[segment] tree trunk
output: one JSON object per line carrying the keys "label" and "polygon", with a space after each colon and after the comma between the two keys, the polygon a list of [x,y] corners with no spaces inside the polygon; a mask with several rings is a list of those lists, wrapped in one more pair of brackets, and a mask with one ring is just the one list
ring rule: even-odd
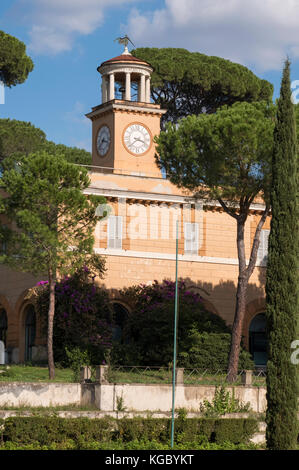
{"label": "tree trunk", "polygon": [[248,282],[248,276],[246,266],[245,246],[244,241],[245,218],[240,216],[237,220],[237,242],[239,265],[239,272],[236,299],[236,303],[234,320],[232,330],[231,344],[229,358],[227,380],[230,383],[234,382],[237,377],[239,357],[240,348],[243,324],[246,308],[246,297]]}
{"label": "tree trunk", "polygon": [[249,208],[249,206],[243,215],[237,217],[237,242],[239,265],[239,271],[236,301],[235,315],[232,330],[232,334],[228,368],[227,380],[230,384],[235,381],[237,377],[239,358],[241,340],[242,336],[243,324],[246,311],[246,297],[249,280],[255,267],[261,231],[270,209],[269,205],[267,205],[258,224],[256,229],[248,266],[246,266],[246,260],[244,238],[244,232],[246,219]]}
{"label": "tree trunk", "polygon": [[232,330],[231,346],[230,350],[228,368],[227,380],[230,384],[235,381],[237,377],[238,369],[239,357],[241,341],[242,334],[243,324],[246,308],[246,294],[247,290],[248,282],[247,276],[242,275],[238,279],[238,285],[237,289],[236,302],[235,315]]}
{"label": "tree trunk", "polygon": [[48,357],[49,379],[54,381],[55,375],[55,371],[53,351],[53,328],[55,308],[55,290],[56,278],[50,270],[49,272],[49,282],[50,296],[49,300],[48,321],[48,334],[47,341]]}

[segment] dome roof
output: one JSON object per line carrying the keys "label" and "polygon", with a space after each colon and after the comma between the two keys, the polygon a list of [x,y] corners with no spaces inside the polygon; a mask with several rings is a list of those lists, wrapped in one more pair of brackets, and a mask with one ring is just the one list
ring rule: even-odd
{"label": "dome roof", "polygon": [[141,64],[146,65],[151,67],[150,64],[145,61],[144,61],[133,56],[129,53],[124,53],[120,55],[108,60],[103,62],[100,66],[99,68],[105,65],[121,62],[132,62]]}

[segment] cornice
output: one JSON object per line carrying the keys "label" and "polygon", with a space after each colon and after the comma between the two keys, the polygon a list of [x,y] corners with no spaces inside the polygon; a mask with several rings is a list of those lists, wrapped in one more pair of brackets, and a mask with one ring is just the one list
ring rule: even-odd
{"label": "cornice", "polygon": [[[145,201],[161,202],[177,204],[193,204],[197,203],[207,207],[213,207],[222,208],[221,204],[217,201],[208,201],[200,199],[196,199],[191,196],[173,195],[169,195],[156,193],[140,192],[125,190],[117,190],[113,189],[97,188],[91,185],[90,187],[84,190],[84,194],[100,195],[105,197],[118,198],[131,199]],[[265,205],[257,203],[252,203],[249,210],[261,212],[265,210]]]}
{"label": "cornice", "polygon": [[136,102],[129,101],[117,102],[113,100],[93,108],[91,112],[86,114],[85,116],[92,120],[93,120],[100,115],[113,112],[123,112],[137,114],[135,113],[142,114],[152,114],[161,115],[166,113],[166,110],[162,109],[157,105],[149,104],[150,105],[144,104],[131,104]]}

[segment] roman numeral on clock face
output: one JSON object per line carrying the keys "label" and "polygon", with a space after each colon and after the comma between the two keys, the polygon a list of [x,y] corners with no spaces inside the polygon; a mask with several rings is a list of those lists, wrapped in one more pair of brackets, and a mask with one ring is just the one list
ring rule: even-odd
{"label": "roman numeral on clock face", "polygon": [[131,153],[138,155],[144,154],[150,147],[151,139],[149,132],[145,126],[141,124],[130,124],[126,129],[123,136],[123,142],[126,149]]}

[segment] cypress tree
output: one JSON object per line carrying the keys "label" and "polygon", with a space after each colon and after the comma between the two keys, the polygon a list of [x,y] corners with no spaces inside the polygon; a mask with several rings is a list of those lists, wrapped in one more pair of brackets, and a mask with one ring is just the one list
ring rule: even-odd
{"label": "cypress tree", "polygon": [[270,232],[266,287],[267,306],[266,310],[269,347],[268,348],[267,379],[267,410],[266,417],[267,427],[266,436],[268,449],[279,450],[296,449],[297,431],[297,392],[296,367],[291,360],[292,349],[291,344],[296,338],[296,330],[298,303],[298,217],[296,196],[297,192],[296,135],[294,107],[291,101],[290,76],[290,62],[286,59],[282,80],[275,127],[272,166],[271,204],[272,208],[271,233]]}

